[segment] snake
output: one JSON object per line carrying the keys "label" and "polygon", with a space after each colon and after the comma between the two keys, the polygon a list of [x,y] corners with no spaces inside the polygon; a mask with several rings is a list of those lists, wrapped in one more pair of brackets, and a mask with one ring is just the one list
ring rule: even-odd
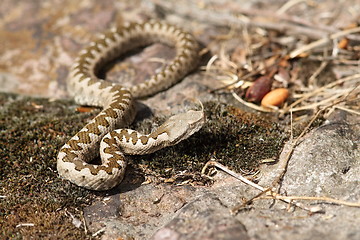
{"label": "snake", "polygon": [[[142,23],[132,22],[115,27],[102,34],[87,47],[80,51],[71,68],[66,83],[69,94],[73,96],[76,104],[101,107],[102,111],[91,120],[62,146],[57,157],[57,170],[60,177],[87,189],[100,191],[112,189],[123,180],[127,163],[126,156],[149,154],[166,147],[174,145],[187,138],[199,130],[205,122],[204,110],[191,110],[172,116],[150,134],[142,134],[126,127],[134,121],[136,113],[135,101],[154,95],[169,88],[196,68],[199,58],[199,45],[192,35],[178,27],[161,21],[151,20]],[[108,81],[99,77],[99,71],[109,63],[132,50],[147,46],[158,42],[176,48],[176,56],[163,65],[160,70],[144,81],[140,83],[127,88],[119,84]],[[100,157],[101,163],[95,164],[93,160]]]}

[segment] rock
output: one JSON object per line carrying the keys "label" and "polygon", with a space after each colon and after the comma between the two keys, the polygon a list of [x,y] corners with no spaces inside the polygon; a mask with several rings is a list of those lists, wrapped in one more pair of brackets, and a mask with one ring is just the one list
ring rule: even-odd
{"label": "rock", "polygon": [[[289,162],[288,168],[282,183],[281,193],[291,196],[329,197],[350,202],[359,202],[360,198],[359,178],[360,174],[360,150],[356,143],[360,139],[359,120],[344,112],[338,110],[326,124],[315,129],[303,137],[302,141],[296,148]],[[305,206],[319,206],[324,210],[323,214],[307,215],[298,210],[292,213],[288,213],[284,210],[280,210],[275,214],[270,212],[270,209],[266,210],[267,214],[262,213],[270,219],[255,220],[254,216],[259,217],[260,212],[250,214],[243,222],[248,228],[249,234],[257,239],[327,239],[360,239],[359,225],[360,221],[360,209],[318,201],[301,201]],[[266,177],[261,180],[259,184],[271,183],[271,179],[277,175],[276,166],[264,168],[263,173]],[[287,151],[283,151],[280,158],[284,157]],[[252,228],[248,226],[257,226]]]}
{"label": "rock", "polygon": [[152,240],[201,240],[205,239],[210,240],[243,240],[250,239],[247,233],[246,229],[242,223],[231,215],[229,209],[223,205],[219,198],[214,194],[210,192],[207,192],[196,198],[191,202],[182,208],[176,216],[167,224],[153,235]]}
{"label": "rock", "polygon": [[114,239],[118,238],[129,239],[151,239],[155,240],[164,239],[222,239],[226,240],[235,239],[249,239],[246,233],[246,229],[242,223],[231,215],[229,209],[223,205],[220,199],[213,193],[204,188],[197,188],[186,186],[179,187],[165,184],[160,184],[156,186],[152,185],[144,185],[132,191],[114,195],[85,208],[84,213],[85,220],[90,231],[95,233],[104,228],[102,239]]}

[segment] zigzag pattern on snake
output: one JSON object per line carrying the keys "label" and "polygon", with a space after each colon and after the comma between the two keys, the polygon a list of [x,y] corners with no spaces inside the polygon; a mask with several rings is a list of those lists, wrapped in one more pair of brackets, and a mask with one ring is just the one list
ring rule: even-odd
{"label": "zigzag pattern on snake", "polygon": [[[143,135],[133,130],[127,129],[113,129],[125,127],[132,122],[136,113],[133,99],[149,96],[168,88],[189,73],[197,65],[198,57],[198,45],[193,36],[177,27],[162,22],[151,21],[143,23],[133,23],[113,29],[103,35],[82,51],[72,67],[67,83],[69,93],[74,96],[77,103],[84,105],[103,106],[103,110],[74,136],[60,149],[57,160],[57,167],[59,175],[79,186],[94,190],[104,190],[111,189],[122,181],[126,165],[125,154],[148,154],[167,146],[173,145],[188,137],[201,128],[205,120],[203,111],[190,111],[173,116],[151,134]],[[155,74],[146,81],[127,89],[117,84],[97,78],[98,71],[108,62],[133,49],[151,44],[156,42],[160,42],[176,47],[176,55],[174,59],[163,67],[159,73]],[[100,154],[102,164],[98,165],[89,163]]]}

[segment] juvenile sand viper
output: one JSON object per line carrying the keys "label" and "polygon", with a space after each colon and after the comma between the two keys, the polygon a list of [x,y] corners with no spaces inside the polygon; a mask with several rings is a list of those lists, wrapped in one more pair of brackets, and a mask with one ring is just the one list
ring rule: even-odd
{"label": "juvenile sand viper", "polygon": [[[133,99],[146,97],[168,88],[194,69],[198,61],[198,45],[193,36],[177,27],[162,22],[151,21],[143,23],[132,23],[115,28],[104,34],[97,40],[91,43],[88,47],[81,51],[73,66],[69,75],[67,84],[69,93],[74,96],[76,102],[83,105],[101,106],[103,110],[74,136],[60,149],[57,160],[57,169],[60,176],[74,183],[79,186],[94,190],[104,190],[111,189],[122,181],[126,165],[126,160],[124,155],[145,154],[151,153],[164,147],[173,145],[188,137],[201,128],[205,120],[203,111],[190,111],[173,116],[152,133],[147,135],[143,135],[131,129],[116,129],[125,127],[133,121],[136,112]],[[154,43],[159,42],[176,47],[176,55],[174,59],[163,67],[159,73],[155,74],[149,79],[128,89],[116,84],[98,78],[98,72],[108,62],[133,49]],[[99,165],[89,163],[100,154],[101,161]]]}

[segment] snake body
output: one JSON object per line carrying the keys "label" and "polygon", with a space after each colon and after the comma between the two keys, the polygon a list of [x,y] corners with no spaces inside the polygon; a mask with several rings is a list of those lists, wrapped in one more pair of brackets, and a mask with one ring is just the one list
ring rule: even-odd
{"label": "snake body", "polygon": [[[177,27],[162,22],[150,21],[143,23],[132,23],[112,29],[93,42],[88,47],[81,51],[70,72],[67,84],[69,93],[74,96],[76,102],[83,105],[101,106],[103,110],[74,136],[60,149],[57,160],[57,169],[60,176],[74,183],[79,186],[94,190],[104,190],[111,189],[122,181],[126,165],[125,154],[147,154],[167,146],[173,145],[188,137],[201,128],[204,122],[204,111],[190,111],[173,116],[151,134],[143,135],[133,130],[127,129],[115,129],[125,127],[133,121],[136,112],[133,99],[146,97],[166,89],[178,81],[196,67],[198,59],[198,45],[193,36]],[[96,77],[99,71],[105,64],[130,50],[151,44],[156,42],[160,42],[174,46],[176,50],[175,58],[149,79],[128,89],[117,84],[103,80]],[[100,155],[101,159],[101,165],[89,163],[95,158]]]}

